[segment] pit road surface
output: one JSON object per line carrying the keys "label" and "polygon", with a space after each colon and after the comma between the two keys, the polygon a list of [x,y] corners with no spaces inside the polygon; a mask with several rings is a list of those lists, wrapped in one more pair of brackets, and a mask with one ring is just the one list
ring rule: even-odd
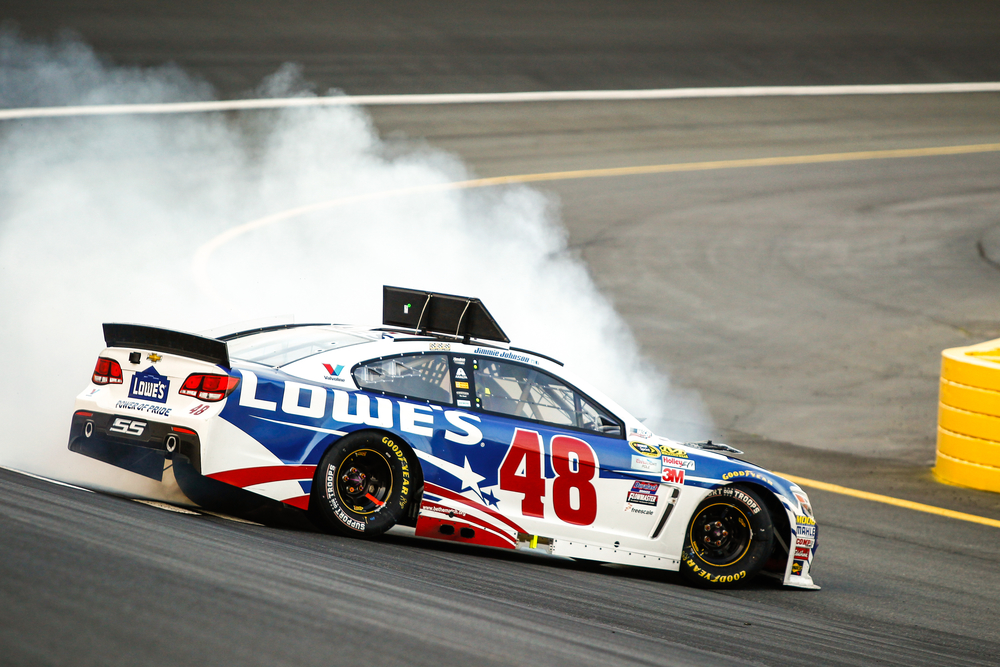
{"label": "pit road surface", "polygon": [[[552,664],[992,664],[1000,651],[996,593],[1000,588],[1000,529],[810,490],[821,528],[815,593],[782,590],[763,583],[721,594],[692,589],[666,574],[432,544],[398,536],[373,544],[176,513],[0,472],[1,648],[11,664],[163,664],[240,661],[245,664],[352,664],[367,657],[389,664],[518,664],[531,660]],[[999,519],[998,496],[937,485],[931,479],[939,349],[1000,336],[1000,270],[982,258],[978,243],[1000,224],[1000,153],[985,153],[548,182],[540,187],[558,197],[571,245],[635,331],[647,355],[678,383],[701,392],[724,438],[764,465],[780,471]],[[307,78],[354,93],[834,83],[890,83],[997,79],[998,12],[969,2],[959,14],[932,3],[833,3],[820,6],[739,4],[739,9],[642,9],[642,20],[515,7],[499,15],[484,9],[412,16],[401,9],[312,18],[304,3],[264,22],[235,7],[206,16],[195,4],[173,3],[168,17],[143,4],[126,14],[97,4],[10,9],[28,34],[45,35],[58,24],[74,26],[103,52],[123,62],[159,63],[170,58],[217,84],[224,96],[235,97],[286,60],[303,61]],[[413,137],[458,154],[481,176],[686,162],[994,143],[1000,140],[1000,95],[971,95],[593,103],[371,109],[377,127],[403,144]],[[344,39],[323,41],[314,26],[325,21]],[[463,39],[488,25],[492,40]]]}

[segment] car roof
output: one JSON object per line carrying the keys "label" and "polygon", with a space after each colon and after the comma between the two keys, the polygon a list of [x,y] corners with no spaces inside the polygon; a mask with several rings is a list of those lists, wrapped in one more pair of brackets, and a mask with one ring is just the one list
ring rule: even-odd
{"label": "car roof", "polygon": [[567,382],[626,421],[630,425],[640,423],[614,401],[566,368],[562,362],[547,355],[494,341],[464,340],[441,336],[420,334],[391,327],[336,324],[304,324],[300,325],[276,325],[225,336],[219,339],[227,341],[234,365],[249,362],[280,369],[293,375],[303,360],[321,355],[324,362],[334,362],[349,367],[375,359],[405,354],[435,352],[491,358],[535,367]]}

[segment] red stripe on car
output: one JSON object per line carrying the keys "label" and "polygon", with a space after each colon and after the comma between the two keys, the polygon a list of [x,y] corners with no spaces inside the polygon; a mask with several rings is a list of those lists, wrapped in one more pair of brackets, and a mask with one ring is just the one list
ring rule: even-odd
{"label": "red stripe on car", "polygon": [[210,478],[242,488],[259,484],[278,481],[312,479],[316,468],[316,465],[287,465],[285,466],[267,466],[230,470],[206,475]]}
{"label": "red stripe on car", "polygon": [[477,503],[448,489],[429,482],[425,482],[425,489],[433,494],[463,503],[475,509],[483,512],[505,524],[516,531],[521,532],[526,532],[521,527],[505,516],[485,505]]}
{"label": "red stripe on car", "polygon": [[282,502],[289,505],[296,507],[303,510],[308,510],[308,508],[310,497],[309,495],[304,495],[283,500]]}

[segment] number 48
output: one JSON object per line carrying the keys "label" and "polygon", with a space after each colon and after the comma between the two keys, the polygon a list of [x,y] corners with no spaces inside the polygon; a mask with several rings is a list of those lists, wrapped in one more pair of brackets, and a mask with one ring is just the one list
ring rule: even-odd
{"label": "number 48", "polygon": [[[594,522],[597,512],[597,492],[591,481],[597,474],[596,455],[588,443],[580,439],[564,435],[556,435],[551,440],[551,461],[555,477],[552,486],[552,503],[556,516],[564,522],[577,525],[589,525]],[[500,489],[522,494],[522,515],[543,518],[546,481],[543,472],[544,459],[542,439],[538,432],[517,429],[510,447],[499,469]],[[578,506],[574,508],[571,497],[573,488],[577,490]]]}

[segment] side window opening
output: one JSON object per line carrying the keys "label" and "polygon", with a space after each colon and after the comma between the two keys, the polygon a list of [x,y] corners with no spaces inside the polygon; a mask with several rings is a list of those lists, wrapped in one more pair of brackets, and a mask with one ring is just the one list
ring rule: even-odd
{"label": "side window opening", "polygon": [[579,411],[581,422],[580,427],[586,429],[596,431],[614,437],[623,437],[623,429],[617,420],[601,408],[594,405],[583,399],[578,397],[580,401],[580,407]]}
{"label": "side window opening", "polygon": [[359,387],[364,389],[443,403],[452,403],[451,375],[447,356],[442,354],[415,354],[376,360],[359,365],[354,371],[354,378]]}
{"label": "side window opening", "polygon": [[542,371],[511,363],[486,359],[476,359],[473,364],[476,393],[481,407],[487,411],[558,425],[584,429],[615,437],[622,437],[621,424],[605,410],[594,404],[566,384]]}

